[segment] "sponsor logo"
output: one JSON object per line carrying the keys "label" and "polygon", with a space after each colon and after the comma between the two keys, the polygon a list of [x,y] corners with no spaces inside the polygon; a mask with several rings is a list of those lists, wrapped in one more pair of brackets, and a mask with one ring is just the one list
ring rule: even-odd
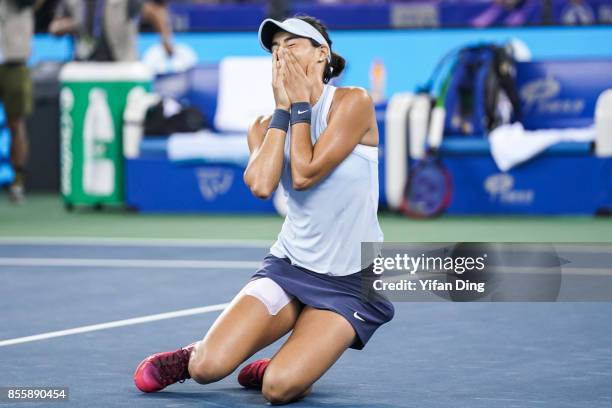
{"label": "sponsor logo", "polygon": [[203,198],[208,201],[212,201],[220,195],[222,195],[228,192],[233,182],[234,177],[231,171],[219,168],[201,168],[196,171],[196,174],[198,181],[199,188]]}
{"label": "sponsor logo", "polygon": [[354,312],[353,317],[354,317],[359,320],[363,322],[365,322],[365,321],[360,315],[359,316],[357,312]]}
{"label": "sponsor logo", "polygon": [[300,115],[305,113],[309,111],[307,110],[302,111],[298,110],[298,114]]}
{"label": "sponsor logo", "polygon": [[437,4],[424,2],[420,3],[391,3],[391,23],[393,27],[436,27],[440,26],[440,18]]}
{"label": "sponsor logo", "polygon": [[523,100],[523,107],[525,111],[533,111],[544,114],[572,114],[576,115],[581,113],[585,106],[585,101],[581,98],[572,99],[568,98],[563,99],[558,97],[561,90],[561,83],[550,75],[545,78],[541,78],[527,83],[521,87],[520,92],[521,99]]}
{"label": "sponsor logo", "polygon": [[514,179],[511,175],[503,173],[492,175],[486,178],[484,184],[484,188],[488,193],[491,201],[496,201],[505,204],[514,204],[527,205],[532,203],[534,199],[535,193],[533,190],[520,190],[514,189]]}

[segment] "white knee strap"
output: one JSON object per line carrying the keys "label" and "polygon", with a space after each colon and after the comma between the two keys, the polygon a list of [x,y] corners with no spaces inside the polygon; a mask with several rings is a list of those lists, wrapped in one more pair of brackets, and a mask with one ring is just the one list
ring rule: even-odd
{"label": "white knee strap", "polygon": [[244,294],[254,296],[265,305],[271,315],[275,315],[294,298],[288,294],[275,282],[272,279],[264,277],[249,282],[242,290]]}

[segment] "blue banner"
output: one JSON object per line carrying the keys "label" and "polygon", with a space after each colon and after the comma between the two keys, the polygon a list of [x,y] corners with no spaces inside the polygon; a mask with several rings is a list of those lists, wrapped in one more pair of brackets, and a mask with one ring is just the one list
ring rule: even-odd
{"label": "blue banner", "polygon": [[517,68],[517,85],[521,104],[522,122],[525,127],[529,129],[577,127],[593,125],[596,101],[600,94],[607,89],[612,88],[612,60],[591,61],[543,61],[527,63],[518,63]]}

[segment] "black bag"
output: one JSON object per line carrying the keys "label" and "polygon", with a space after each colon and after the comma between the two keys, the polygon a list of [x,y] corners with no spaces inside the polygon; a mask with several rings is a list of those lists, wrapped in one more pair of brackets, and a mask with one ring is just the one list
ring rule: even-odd
{"label": "black bag", "polygon": [[144,136],[166,136],[175,133],[185,133],[194,132],[208,127],[205,119],[201,111],[194,107],[183,107],[176,113],[169,116],[165,116],[164,111],[164,100],[162,100],[148,109],[145,117],[144,126]]}

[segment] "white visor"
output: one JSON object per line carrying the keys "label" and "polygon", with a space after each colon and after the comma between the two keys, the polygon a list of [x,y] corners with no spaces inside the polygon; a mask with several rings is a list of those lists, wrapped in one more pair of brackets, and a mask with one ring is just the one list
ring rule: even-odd
{"label": "white visor", "polygon": [[[298,36],[311,39],[321,45],[326,45],[331,50],[331,48],[321,33],[309,23],[297,18],[290,18],[281,22],[271,19],[265,19],[260,25],[258,33],[259,40],[262,47],[269,52],[272,52],[272,41],[274,34],[281,30],[291,33]],[[330,58],[328,55],[328,61]]]}

